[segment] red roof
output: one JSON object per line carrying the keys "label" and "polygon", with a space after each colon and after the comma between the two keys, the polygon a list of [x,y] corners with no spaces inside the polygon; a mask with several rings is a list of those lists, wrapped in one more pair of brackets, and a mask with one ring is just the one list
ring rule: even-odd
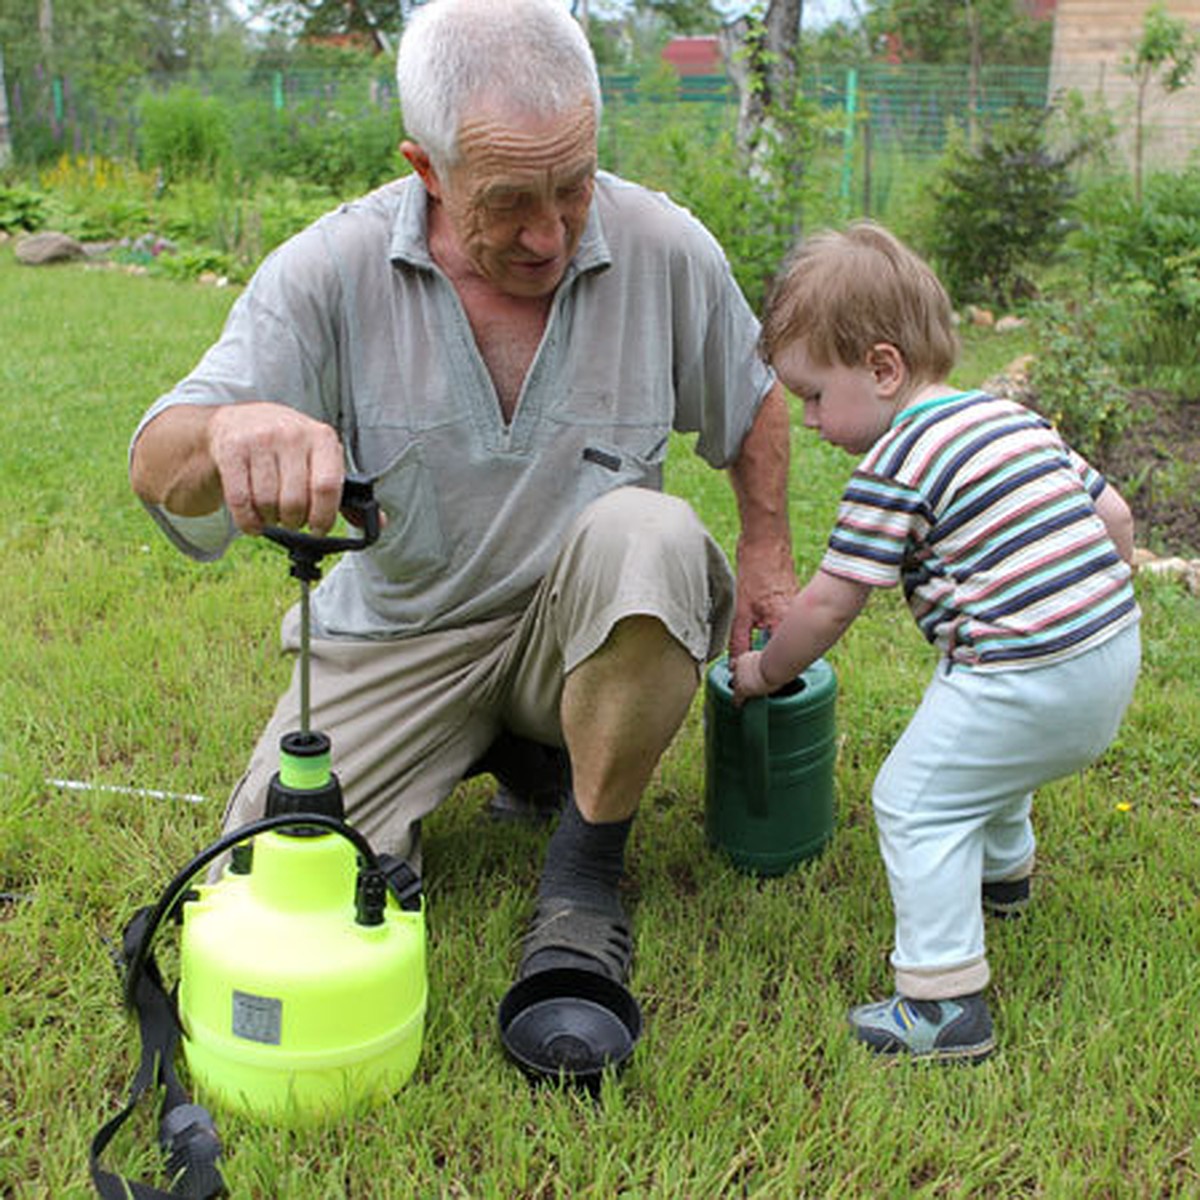
{"label": "red roof", "polygon": [[671,65],[681,75],[722,74],[724,69],[718,39],[714,36],[674,37],[662,51],[662,59]]}

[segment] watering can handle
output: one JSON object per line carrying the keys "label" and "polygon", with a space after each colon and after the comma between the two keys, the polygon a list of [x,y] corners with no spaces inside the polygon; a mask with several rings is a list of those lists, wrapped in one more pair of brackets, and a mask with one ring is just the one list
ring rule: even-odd
{"label": "watering can handle", "polygon": [[741,710],[743,749],[743,760],[746,765],[747,799],[749,815],[762,819],[767,817],[769,809],[768,797],[770,768],[769,747],[769,698],[764,696],[746,701]]}
{"label": "watering can handle", "polygon": [[[746,701],[742,708],[743,752],[746,769],[749,815],[759,818],[766,818],[769,811],[768,801],[770,765],[769,750],[769,697],[763,696]],[[761,651],[769,639],[769,631],[756,627],[751,634],[751,647]]]}

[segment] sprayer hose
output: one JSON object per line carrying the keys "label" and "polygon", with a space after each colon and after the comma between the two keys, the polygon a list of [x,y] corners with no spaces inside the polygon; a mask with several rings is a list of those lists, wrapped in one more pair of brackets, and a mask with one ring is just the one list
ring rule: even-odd
{"label": "sprayer hose", "polygon": [[124,985],[124,1003],[133,1010],[137,984],[159,925],[172,911],[194,876],[208,864],[234,846],[262,833],[287,827],[314,827],[338,834],[353,844],[368,869],[381,870],[377,855],[365,837],[342,820],[322,814],[280,814],[258,820],[226,834],[200,852],[172,879],[147,919],[142,936],[129,962]]}

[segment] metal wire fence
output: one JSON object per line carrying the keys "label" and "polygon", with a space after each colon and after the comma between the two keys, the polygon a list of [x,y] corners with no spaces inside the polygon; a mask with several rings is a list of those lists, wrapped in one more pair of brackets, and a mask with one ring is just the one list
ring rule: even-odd
{"label": "metal wire fence", "polygon": [[[809,71],[803,81],[804,95],[845,127],[846,136],[874,148],[925,157],[941,153],[950,129],[989,123],[1020,105],[1042,108],[1066,90],[1075,89],[1094,107],[1107,107],[1117,129],[1132,124],[1133,86],[1115,67],[1096,66],[1052,73],[1048,68],[984,67],[974,75],[965,67],[873,63]],[[396,111],[396,89],[390,73],[301,70],[257,70],[245,72],[219,72],[181,80],[147,79],[117,95],[99,95],[67,78],[31,77],[9,81],[9,110],[15,156],[19,162],[39,162],[65,153],[135,155],[138,142],[138,93],[185,85],[223,101],[240,120],[255,122],[263,113],[279,115],[304,111],[312,121],[336,109],[343,119],[356,113],[378,117]],[[703,105],[711,108],[714,128],[734,119],[738,97],[725,75],[684,76],[676,82],[629,74],[608,74],[602,80],[609,110],[629,115],[645,105]],[[1155,116],[1157,141],[1177,151],[1195,138],[1197,88],[1190,88],[1180,102],[1164,106],[1160,95]]]}

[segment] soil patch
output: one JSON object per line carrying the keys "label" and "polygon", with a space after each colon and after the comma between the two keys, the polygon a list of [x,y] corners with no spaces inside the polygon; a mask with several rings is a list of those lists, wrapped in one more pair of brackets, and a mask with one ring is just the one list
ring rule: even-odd
{"label": "soil patch", "polygon": [[1097,458],[1095,464],[1123,494],[1132,509],[1135,520],[1137,544],[1159,554],[1200,558],[1200,399],[1156,391],[1142,390],[1127,394],[1133,418],[1130,428]]}
{"label": "soil patch", "polygon": [[[1200,559],[1200,397],[1150,389],[1130,389],[1124,394],[1131,416],[1129,428],[1100,453],[1088,456],[1128,501],[1135,521],[1135,545],[1163,557]],[[1039,410],[1038,398],[1029,385],[1028,370],[1033,356],[1023,356],[980,386],[991,394],[1009,397]]]}

